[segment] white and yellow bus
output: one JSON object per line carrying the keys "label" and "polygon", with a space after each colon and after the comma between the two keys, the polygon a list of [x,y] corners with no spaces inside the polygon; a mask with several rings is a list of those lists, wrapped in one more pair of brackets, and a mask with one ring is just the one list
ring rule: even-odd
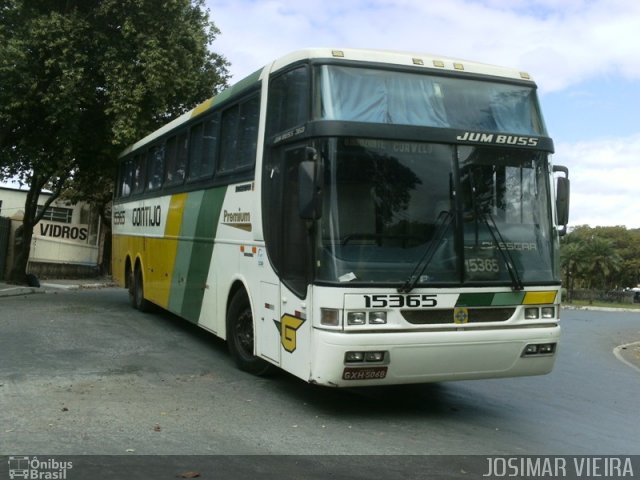
{"label": "white and yellow bus", "polygon": [[118,283],[129,290],[133,306],[144,311],[153,303],[226,339],[239,368],[259,375],[276,366],[308,382],[330,386],[378,385],[545,374],[553,369],[560,332],[560,286],[558,238],[567,227],[569,172],[550,163],[553,147],[541,115],[534,82],[522,71],[426,55],[360,50],[307,49],[280,58],[128,148],[121,156],[113,214],[113,274]]}

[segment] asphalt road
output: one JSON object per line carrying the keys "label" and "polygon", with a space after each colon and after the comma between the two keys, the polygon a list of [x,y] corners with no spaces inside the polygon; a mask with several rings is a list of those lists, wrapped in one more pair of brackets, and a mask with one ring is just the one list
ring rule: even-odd
{"label": "asphalt road", "polygon": [[562,315],[563,336],[555,371],[548,376],[378,388],[340,390],[311,386],[286,374],[258,379],[235,369],[223,341],[164,312],[142,314],[130,308],[125,290],[109,288],[0,298],[0,455],[43,453],[50,455],[382,455],[623,455],[640,454],[640,372],[616,358],[612,350],[619,345],[640,340],[640,314],[563,310]]}

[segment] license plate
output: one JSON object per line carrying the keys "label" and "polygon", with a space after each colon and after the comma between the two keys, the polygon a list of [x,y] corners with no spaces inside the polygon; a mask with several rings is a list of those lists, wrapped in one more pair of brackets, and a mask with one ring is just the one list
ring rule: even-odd
{"label": "license plate", "polygon": [[386,376],[388,368],[387,366],[380,366],[378,367],[345,367],[342,378],[345,380],[367,380],[384,379]]}

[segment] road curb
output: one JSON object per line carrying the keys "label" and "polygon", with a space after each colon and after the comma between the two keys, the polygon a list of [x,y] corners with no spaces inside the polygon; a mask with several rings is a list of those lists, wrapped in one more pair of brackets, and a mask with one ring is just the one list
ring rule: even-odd
{"label": "road curb", "polygon": [[46,292],[36,287],[29,287],[17,285],[2,285],[0,288],[0,297],[7,297],[27,295],[33,294],[44,293]]}
{"label": "road curb", "polygon": [[66,291],[84,289],[97,289],[110,287],[114,287],[115,283],[111,281],[84,283],[82,281],[71,283],[61,283],[55,280],[51,282],[42,282],[39,287],[32,287],[21,285],[15,285],[3,283],[0,283],[0,297],[8,297],[35,294],[50,293],[53,291]]}
{"label": "road curb", "polygon": [[614,355],[623,363],[637,371],[640,372],[640,342],[634,342],[616,347],[613,350]]}

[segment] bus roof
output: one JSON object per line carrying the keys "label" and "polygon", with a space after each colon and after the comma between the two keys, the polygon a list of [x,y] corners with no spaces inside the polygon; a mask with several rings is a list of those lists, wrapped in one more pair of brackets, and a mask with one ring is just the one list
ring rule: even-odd
{"label": "bus roof", "polygon": [[442,70],[456,72],[463,72],[521,80],[531,80],[530,74],[520,70],[447,57],[432,55],[432,54],[382,50],[354,49],[308,48],[290,53],[276,60],[271,64],[270,73],[278,70],[292,63],[307,59],[340,59],[364,62],[381,63],[401,66],[422,67],[433,70]]}
{"label": "bus roof", "polygon": [[281,57],[229,87],[225,89],[217,95],[203,102],[190,111],[186,112],[147,136],[126,148],[119,156],[122,157],[139,148],[152,142],[166,133],[207,111],[214,106],[223,102],[234,95],[259,82],[264,74],[270,74],[299,61],[315,59],[327,59],[386,64],[392,65],[416,67],[423,67],[432,71],[442,70],[460,73],[464,72],[473,74],[500,77],[522,81],[533,81],[528,73],[515,69],[429,54],[381,50],[357,49],[308,48],[295,51]]}

